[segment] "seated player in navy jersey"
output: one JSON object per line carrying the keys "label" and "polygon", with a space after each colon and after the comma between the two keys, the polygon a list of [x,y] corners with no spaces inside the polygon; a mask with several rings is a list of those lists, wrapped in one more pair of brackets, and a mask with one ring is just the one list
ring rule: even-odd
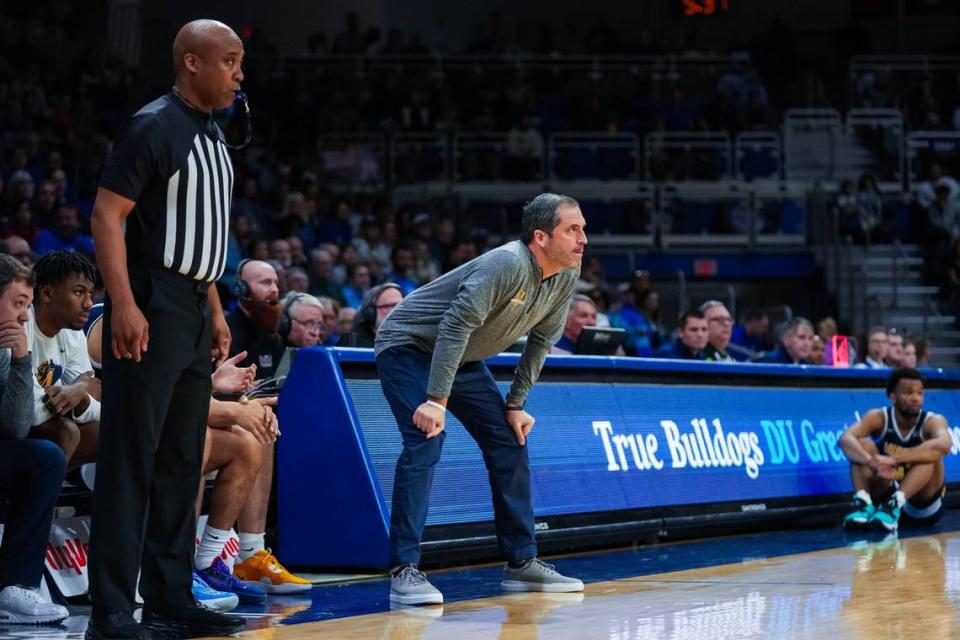
{"label": "seated player in navy jersey", "polygon": [[897,530],[902,510],[905,521],[923,525],[933,525],[942,516],[945,487],[943,457],[951,451],[951,440],[944,416],[923,410],[924,380],[916,369],[897,369],[889,377],[885,388],[893,406],[871,410],[857,423],[847,429],[841,437],[840,444],[852,465],[851,474],[855,490],[853,511],[844,519],[844,528],[851,530],[873,528],[890,532]]}

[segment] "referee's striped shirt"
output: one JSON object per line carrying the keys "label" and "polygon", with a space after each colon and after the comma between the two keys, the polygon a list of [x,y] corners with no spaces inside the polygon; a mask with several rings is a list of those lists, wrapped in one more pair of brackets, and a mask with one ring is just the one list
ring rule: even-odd
{"label": "referee's striped shirt", "polygon": [[149,265],[160,265],[201,282],[213,282],[222,275],[226,261],[230,206],[234,181],[233,169],[221,132],[209,115],[193,109],[171,92],[147,105],[135,114],[116,142],[105,164],[100,186],[137,203],[126,223],[126,243],[130,259]]}

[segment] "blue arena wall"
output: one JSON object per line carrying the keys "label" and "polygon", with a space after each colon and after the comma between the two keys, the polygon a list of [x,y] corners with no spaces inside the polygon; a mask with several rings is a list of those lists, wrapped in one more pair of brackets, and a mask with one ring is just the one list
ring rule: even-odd
{"label": "blue arena wall", "polygon": [[[850,493],[849,467],[837,441],[843,430],[866,411],[889,403],[883,388],[886,372],[772,365],[701,363],[620,358],[551,356],[526,405],[537,421],[529,439],[534,508],[540,531],[553,518],[580,515],[579,523],[592,520],[588,514],[634,513],[638,510],[685,506],[694,515],[698,505],[728,504],[739,513],[766,509],[766,501],[826,497]],[[313,348],[299,350],[281,396],[278,483],[280,554],[291,565],[333,567],[383,567],[387,562],[387,539],[394,466],[401,447],[400,436],[377,379],[370,350]],[[494,519],[487,477],[478,447],[453,415],[448,415],[443,455],[436,469],[427,529],[485,523]],[[960,477],[960,376],[957,372],[927,371],[926,408],[946,415],[955,444],[946,460],[947,479]],[[505,394],[517,355],[505,354],[488,361]]]}

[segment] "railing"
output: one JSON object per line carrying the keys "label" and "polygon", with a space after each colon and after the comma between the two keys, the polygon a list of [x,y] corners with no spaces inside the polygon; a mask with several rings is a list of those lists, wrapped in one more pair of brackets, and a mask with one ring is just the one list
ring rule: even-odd
{"label": "railing", "polygon": [[647,133],[644,140],[645,176],[661,180],[713,180],[733,178],[731,143],[729,136],[726,132],[688,132],[667,131]]}
{"label": "railing", "polygon": [[737,178],[747,181],[758,179],[770,179],[777,180],[783,177],[783,165],[782,142],[779,133],[768,131],[742,131],[736,135],[734,145],[734,158]]}
{"label": "railing", "polygon": [[355,184],[372,184],[382,188],[387,184],[388,149],[387,140],[382,134],[350,134],[324,133],[318,138],[316,167],[325,181],[329,183],[345,182]]}
{"label": "railing", "polygon": [[954,164],[960,163],[960,131],[917,131],[909,134],[906,139],[906,157],[907,177],[910,184],[924,180],[924,170],[929,160],[934,159],[941,161],[948,159]]}
{"label": "railing", "polygon": [[392,136],[390,146],[390,158],[391,176],[396,183],[406,183],[426,181],[450,181],[450,147],[449,136],[443,133],[434,133],[400,133]]}
{"label": "railing", "polygon": [[651,75],[655,79],[673,81],[685,72],[701,74],[706,70],[714,74],[731,69],[742,72],[751,69],[750,61],[741,56],[701,54],[687,55],[530,55],[521,54],[497,55],[470,54],[446,55],[438,53],[422,54],[348,55],[268,55],[261,53],[250,54],[244,65],[280,74],[306,69],[311,71],[328,69],[362,75],[383,71],[392,72],[413,71],[430,74],[434,80],[440,80],[455,72],[476,73],[488,71],[536,71],[586,73],[598,81],[607,72],[627,72],[637,75]]}
{"label": "railing", "polygon": [[858,74],[868,72],[915,71],[927,72],[938,71],[960,71],[960,56],[932,55],[907,55],[893,54],[891,55],[859,55],[851,57],[848,65],[850,77],[854,77]]}
{"label": "railing", "polygon": [[841,114],[833,109],[790,109],[785,114],[783,126],[785,169],[785,175],[790,179],[813,180],[836,180],[842,177],[840,169],[843,143]]}
{"label": "railing", "polygon": [[639,142],[638,137],[631,133],[561,132],[549,136],[549,174],[552,180],[641,180]]}
{"label": "railing", "polygon": [[901,113],[895,109],[866,109],[856,108],[848,111],[845,120],[846,143],[842,162],[844,173],[851,176],[870,172],[877,177],[878,184],[900,186],[903,182],[904,140],[904,127]]}
{"label": "railing", "polygon": [[860,91],[872,92],[878,82],[878,76],[886,76],[895,83],[898,76],[909,76],[902,87],[892,87],[895,93],[903,94],[914,89],[917,83],[913,80],[938,74],[953,76],[960,71],[960,56],[920,55],[859,55],[851,58],[848,64],[848,92],[850,105],[857,105],[865,97],[872,100],[873,96],[859,95]]}
{"label": "railing", "polygon": [[525,134],[503,132],[347,133],[321,133],[318,138],[316,158],[306,160],[332,186],[360,183],[387,187],[422,182],[466,183],[562,181],[566,182],[599,181],[715,182],[730,179],[745,181],[805,181],[835,185],[842,179],[855,179],[862,173],[872,173],[885,193],[908,191],[925,178],[924,171],[931,159],[939,160],[948,174],[960,173],[960,131],[916,131],[904,136],[900,115],[890,110],[850,110],[844,119],[834,110],[790,110],[783,125],[783,137],[771,131],[741,131],[732,141],[725,132],[650,132],[641,145],[637,136],[628,132],[556,132],[542,138]]}
{"label": "railing", "polygon": [[452,150],[452,180],[457,183],[470,182],[498,181],[505,178],[518,181],[540,179],[544,176],[541,138],[540,158],[532,154],[516,158],[512,163],[508,160],[504,162],[510,151],[510,135],[506,133],[484,132],[477,133],[459,132],[454,135]]}
{"label": "railing", "polygon": [[[486,226],[493,233],[509,238],[519,232],[517,211],[536,193],[542,190],[568,192],[579,200],[588,224],[591,250],[621,254],[634,250],[646,251],[651,247],[709,246],[764,247],[805,246],[808,236],[807,192],[803,185],[784,183],[678,183],[659,185],[647,182],[573,183],[549,182],[543,183],[460,183],[452,185],[406,185],[393,190],[394,206],[418,207],[435,198],[443,199],[461,227]],[[633,271],[632,264],[626,264],[626,272]]]}

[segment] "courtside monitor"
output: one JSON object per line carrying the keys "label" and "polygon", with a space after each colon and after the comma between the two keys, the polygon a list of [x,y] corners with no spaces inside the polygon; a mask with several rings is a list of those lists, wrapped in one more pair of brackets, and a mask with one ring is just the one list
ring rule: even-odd
{"label": "courtside monitor", "polygon": [[578,355],[613,355],[625,341],[625,330],[620,328],[602,327],[583,327],[574,352]]}

